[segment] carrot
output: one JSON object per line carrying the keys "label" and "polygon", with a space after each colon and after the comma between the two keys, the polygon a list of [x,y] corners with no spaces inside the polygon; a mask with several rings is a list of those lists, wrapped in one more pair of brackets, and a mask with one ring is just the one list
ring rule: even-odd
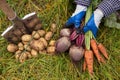
{"label": "carrot", "polygon": [[85,53],[85,60],[87,65],[88,71],[90,74],[91,76],[93,73],[93,52],[90,50],[86,50]]}
{"label": "carrot", "polygon": [[106,59],[108,59],[108,54],[106,50],[106,49],[102,43],[99,43],[98,46],[99,51],[103,54]]}
{"label": "carrot", "polygon": [[90,40],[91,47],[99,63],[101,62],[105,63],[105,61],[100,54],[98,49],[96,41],[93,39]]}
{"label": "carrot", "polygon": [[84,60],[83,67],[83,71],[85,71],[87,66],[86,61],[87,60]]}

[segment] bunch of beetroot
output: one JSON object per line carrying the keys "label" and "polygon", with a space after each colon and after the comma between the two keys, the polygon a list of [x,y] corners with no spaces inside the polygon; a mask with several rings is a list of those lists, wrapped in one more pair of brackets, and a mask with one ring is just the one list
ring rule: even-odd
{"label": "bunch of beetroot", "polygon": [[83,46],[84,38],[84,34],[82,32],[78,34],[77,34],[76,30],[72,27],[68,28],[65,28],[61,29],[60,33],[60,37],[56,42],[56,50],[59,54],[60,53],[68,51],[69,53],[69,55],[72,61],[81,61],[79,60],[83,57],[84,53],[84,49],[83,47],[84,45]]}

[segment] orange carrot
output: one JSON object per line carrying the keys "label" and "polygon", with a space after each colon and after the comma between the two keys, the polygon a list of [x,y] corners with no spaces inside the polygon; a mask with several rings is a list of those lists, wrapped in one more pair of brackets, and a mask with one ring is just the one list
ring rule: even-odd
{"label": "orange carrot", "polygon": [[90,74],[91,76],[93,73],[93,52],[90,50],[86,50],[85,53],[85,60],[87,65],[88,71]]}
{"label": "orange carrot", "polygon": [[86,60],[84,60],[83,67],[83,71],[85,71],[87,67]]}
{"label": "orange carrot", "polygon": [[90,40],[91,47],[99,63],[101,62],[105,63],[104,59],[102,57],[99,52],[96,41],[93,39]]}
{"label": "orange carrot", "polygon": [[108,59],[108,54],[106,50],[106,49],[102,43],[99,43],[98,46],[99,51],[103,54],[106,59]]}

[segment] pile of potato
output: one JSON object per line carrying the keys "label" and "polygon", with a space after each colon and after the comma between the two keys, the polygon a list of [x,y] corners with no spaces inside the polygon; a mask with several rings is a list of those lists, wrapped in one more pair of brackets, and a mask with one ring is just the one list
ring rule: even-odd
{"label": "pile of potato", "polygon": [[54,22],[51,26],[50,30],[48,31],[46,31],[42,29],[35,31],[32,32],[32,34],[24,34],[21,38],[22,41],[17,44],[8,44],[7,49],[8,51],[15,54],[16,61],[17,60],[21,62],[21,63],[28,59],[33,57],[37,57],[39,53],[42,54],[40,53],[47,54],[53,54],[51,55],[55,54],[56,49],[55,48],[55,42],[57,41],[53,40],[52,39],[53,35],[56,30],[56,25]]}

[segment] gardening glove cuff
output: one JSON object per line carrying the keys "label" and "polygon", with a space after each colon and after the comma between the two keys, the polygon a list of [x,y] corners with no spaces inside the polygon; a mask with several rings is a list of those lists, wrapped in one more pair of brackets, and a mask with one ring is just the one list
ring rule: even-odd
{"label": "gardening glove cuff", "polygon": [[101,10],[100,9],[96,9],[92,15],[87,23],[83,29],[85,33],[86,32],[89,30],[91,30],[94,36],[95,38],[98,30],[98,27],[101,21],[101,20],[103,17],[104,16]]}
{"label": "gardening glove cuff", "polygon": [[80,27],[81,21],[85,15],[87,8],[86,6],[78,5],[77,4],[76,8],[75,12],[74,12],[70,18],[69,18],[65,24],[65,26],[69,27],[70,25],[74,25],[76,29],[77,28]]}

